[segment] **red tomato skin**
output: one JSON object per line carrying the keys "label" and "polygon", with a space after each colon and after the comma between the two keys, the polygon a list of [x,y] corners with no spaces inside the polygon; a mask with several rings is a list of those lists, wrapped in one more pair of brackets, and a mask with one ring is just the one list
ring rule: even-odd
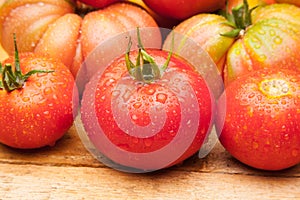
{"label": "red tomato skin", "polygon": [[300,0],[276,0],[277,3],[281,3],[292,4],[297,6],[300,7]]}
{"label": "red tomato skin", "polygon": [[[128,152],[141,153],[149,153],[160,149],[171,142],[176,135],[183,117],[181,112],[179,100],[175,93],[165,84],[176,80],[175,75],[168,77],[168,74],[178,74],[178,76],[188,81],[195,93],[198,101],[201,120],[194,139],[186,150],[177,160],[164,167],[168,167],[183,161],[198,151],[203,143],[205,136],[211,128],[214,114],[214,103],[210,92],[204,81],[199,74],[194,71],[191,67],[180,59],[173,56],[167,70],[163,76],[162,79],[150,84],[139,83],[128,75],[124,57],[123,56],[114,61],[104,72],[102,75],[96,74],[86,86],[82,100],[81,114],[82,120],[88,134],[96,147],[102,147],[101,139],[97,137],[96,127],[99,123],[102,130],[112,143],[118,147]],[[145,127],[153,122],[153,114],[160,120],[161,114],[155,114],[148,111],[153,108],[158,109],[163,107],[166,117],[163,127],[159,127],[156,134],[146,138],[134,136],[124,132],[126,127],[120,128],[120,124],[117,123],[118,119],[124,122],[124,118],[116,117],[112,109],[113,106],[117,107],[122,116],[127,116],[131,122],[137,126]],[[153,57],[160,67],[166,59],[167,52],[159,50],[146,50]],[[120,102],[112,105],[116,91],[115,86],[125,80],[124,85],[120,84],[121,92],[118,96],[127,96],[126,106]],[[121,155],[114,155],[114,152],[107,150],[109,152],[103,152],[107,157],[116,156],[118,160],[122,160]],[[145,164],[141,163],[137,165],[145,169],[151,169],[151,163]],[[95,123],[91,113],[92,108],[96,110],[97,122]],[[133,60],[137,56],[137,52],[133,51],[130,55]],[[135,163],[119,163],[123,165],[134,167]],[[132,91],[131,95],[126,94],[127,90]],[[190,104],[187,96],[186,104]],[[191,116],[192,121],[198,120]],[[128,115],[123,113],[128,111]],[[92,97],[95,90],[96,94]],[[157,157],[158,160],[163,158]]]}
{"label": "red tomato skin", "polygon": [[[82,54],[85,59],[99,44],[100,44],[111,37],[121,33],[129,31],[134,30],[138,27],[142,28],[145,27],[158,27],[156,22],[146,11],[139,7],[130,3],[119,3],[108,6],[104,9],[88,13],[84,18],[82,24],[81,30],[82,34],[81,36]],[[161,41],[161,38],[157,37],[159,39],[156,41]]]}
{"label": "red tomato skin", "polygon": [[[0,142],[13,148],[28,149],[38,148],[46,146],[53,146],[68,130],[72,126],[74,117],[78,106],[78,96],[73,77],[71,73],[65,65],[50,58],[42,57],[36,55],[32,53],[23,53],[20,55],[21,69],[24,74],[32,69],[45,70],[55,70],[51,73],[41,73],[33,75],[28,79],[22,89],[18,89],[8,93],[6,90],[0,90],[0,119],[1,126],[0,133]],[[3,63],[13,63],[14,59],[10,57]]]}
{"label": "red tomato skin", "polygon": [[110,5],[116,2],[118,2],[121,0],[78,0],[81,2],[94,7],[97,8],[105,8],[105,7]]}
{"label": "red tomato skin", "polygon": [[[278,69],[261,69],[253,72],[247,75],[239,77],[228,86],[223,94],[218,101],[217,110],[217,120],[216,125],[220,138],[221,143],[229,153],[242,162],[252,167],[265,170],[280,170],[288,168],[297,164],[300,162],[300,77],[298,72],[290,70]],[[277,85],[277,84],[271,85],[274,80],[280,80],[278,85],[285,86],[280,89],[283,95],[271,95],[262,88],[267,88],[266,83],[271,83],[269,89],[272,90],[272,86]]]}
{"label": "red tomato skin", "polygon": [[215,11],[225,6],[225,0],[213,0],[209,1],[199,0],[183,0],[185,1],[179,0],[144,0],[145,4],[148,6],[155,12],[162,16],[168,17],[174,19],[183,20],[188,18],[196,14],[201,13],[205,13]]}
{"label": "red tomato skin", "polygon": [[[250,9],[255,7],[258,6],[262,6],[270,4],[276,3],[275,0],[247,0]],[[243,0],[229,0],[228,3],[228,10],[230,11],[235,7],[240,5],[243,4]],[[226,6],[222,9],[225,10],[226,10]]]}
{"label": "red tomato skin", "polygon": [[71,71],[75,77],[86,57],[100,43],[118,34],[129,31],[138,27],[158,27],[157,23],[149,13],[139,6],[128,2],[117,2],[102,9],[97,9],[88,13],[83,17],[75,13],[76,7],[76,2],[72,0],[16,0],[12,1],[6,1],[0,9],[0,42],[2,47],[9,55],[13,55],[14,51],[14,46],[12,42],[14,32],[17,38],[19,52],[32,52],[46,55],[62,61]]}

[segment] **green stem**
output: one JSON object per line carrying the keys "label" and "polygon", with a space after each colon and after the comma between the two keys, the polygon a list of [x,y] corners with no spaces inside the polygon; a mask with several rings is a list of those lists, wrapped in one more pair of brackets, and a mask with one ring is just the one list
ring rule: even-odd
{"label": "green stem", "polygon": [[38,73],[50,73],[54,71],[36,70],[32,70],[28,72],[25,74],[22,73],[20,65],[20,61],[16,40],[16,36],[14,33],[14,43],[15,53],[14,57],[15,61],[14,69],[10,63],[4,65],[4,68],[0,62],[0,70],[1,76],[0,85],[0,89],[4,89],[9,92],[13,91],[13,90],[22,88],[24,84],[28,79],[31,75]]}
{"label": "green stem", "polygon": [[131,38],[129,38],[129,42],[127,50],[125,56],[126,64],[129,74],[137,80],[142,81],[146,83],[150,83],[161,78],[162,73],[166,70],[169,64],[172,55],[172,51],[169,52],[167,59],[162,68],[159,67],[152,56],[144,49],[141,39],[139,28],[137,28],[138,46],[138,54],[135,66],[134,64],[130,59],[130,51],[132,44]]}
{"label": "green stem", "polygon": [[252,21],[251,16],[252,12],[256,7],[249,9],[249,5],[247,1],[248,0],[244,0],[242,4],[235,7],[231,10],[231,13],[229,13],[228,7],[228,3],[226,6],[226,12],[224,15],[224,16],[227,20],[226,24],[234,28],[232,29],[234,30],[224,33],[220,35],[233,38],[239,37],[242,32],[240,31],[246,30],[252,23]]}

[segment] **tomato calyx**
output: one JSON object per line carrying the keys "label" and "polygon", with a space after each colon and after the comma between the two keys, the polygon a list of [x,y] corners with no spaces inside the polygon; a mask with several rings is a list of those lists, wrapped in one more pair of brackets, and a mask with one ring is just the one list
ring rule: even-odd
{"label": "tomato calyx", "polygon": [[160,79],[163,73],[167,68],[169,64],[172,54],[172,48],[168,55],[167,59],[162,67],[159,67],[152,56],[148,54],[146,50],[143,46],[140,35],[139,28],[137,28],[138,46],[138,54],[135,65],[130,59],[130,52],[132,44],[132,41],[130,36],[127,50],[125,55],[126,65],[128,71],[131,76],[138,81],[141,81],[145,83],[150,83],[155,81],[156,80]]}
{"label": "tomato calyx", "polygon": [[14,39],[15,57],[15,65],[13,69],[13,66],[9,63],[4,65],[3,67],[1,63],[0,64],[0,73],[1,77],[0,84],[0,89],[4,89],[9,92],[13,91],[13,90],[22,88],[24,84],[31,75],[38,73],[50,73],[54,71],[38,70],[32,70],[28,72],[25,74],[22,73],[20,66],[20,62],[18,50],[16,42],[16,37],[14,33]]}
{"label": "tomato calyx", "polygon": [[227,20],[226,24],[234,28],[233,29],[233,30],[222,34],[220,35],[232,38],[236,38],[244,34],[244,32],[248,26],[249,27],[252,23],[251,13],[256,7],[249,9],[249,5],[247,1],[248,0],[244,0],[242,4],[235,7],[231,10],[231,14],[228,10],[228,2],[227,0],[226,11],[223,15]]}

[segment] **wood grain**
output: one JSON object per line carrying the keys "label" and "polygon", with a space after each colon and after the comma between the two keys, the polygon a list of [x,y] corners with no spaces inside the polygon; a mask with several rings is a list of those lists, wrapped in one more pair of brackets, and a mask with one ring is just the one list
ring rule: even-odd
{"label": "wood grain", "polygon": [[126,174],[110,169],[102,168],[55,166],[19,165],[13,167],[9,164],[0,164],[0,174],[1,180],[0,188],[3,199],[173,199],[241,199],[300,199],[300,178],[263,176],[257,176],[237,174],[211,173],[203,173],[171,170],[163,171],[151,174]]}
{"label": "wood grain", "polygon": [[48,147],[35,150],[16,150],[0,144],[0,199],[186,199],[300,199],[300,166],[278,172],[267,172],[247,167],[231,157],[218,142],[212,152],[202,160],[196,155],[186,161],[182,164],[168,169],[146,174],[133,174],[123,173],[107,167],[97,160],[85,149],[78,136],[74,125],[65,136],[53,147]]}

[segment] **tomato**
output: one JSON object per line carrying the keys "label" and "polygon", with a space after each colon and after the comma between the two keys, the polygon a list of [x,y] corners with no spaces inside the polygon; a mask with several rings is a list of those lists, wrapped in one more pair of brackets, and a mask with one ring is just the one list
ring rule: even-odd
{"label": "tomato", "polygon": [[300,8],[292,5],[284,4],[274,4],[264,7],[259,7],[253,11],[252,16],[253,25],[245,32],[244,36],[238,39],[230,49],[227,56],[227,60],[224,77],[226,82],[228,83],[235,79],[236,77],[253,70],[261,68],[271,68],[275,66],[280,68],[299,69],[300,63],[300,56],[298,52],[300,48],[300,38],[298,37],[300,33]]}
{"label": "tomato", "polygon": [[82,63],[93,49],[100,43],[113,36],[125,31],[138,27],[157,27],[157,24],[151,15],[138,6],[130,3],[116,3],[100,10],[92,11],[82,17],[74,11],[81,8],[76,7],[75,1],[67,0],[15,0],[11,1],[6,1],[0,9],[0,34],[1,44],[8,54],[13,55],[14,48],[10,41],[15,32],[19,41],[19,52],[32,52],[45,55],[59,60],[67,66],[75,77]]}
{"label": "tomato", "polygon": [[[222,145],[236,158],[247,165],[257,168],[267,170],[278,170],[285,169],[300,163],[300,77],[299,72],[292,70],[273,68],[275,69],[260,69],[238,78],[229,85],[219,100],[219,104],[217,107],[217,128]],[[227,105],[224,108],[223,104]]]}
{"label": "tomato", "polygon": [[[169,53],[160,49],[139,48],[130,51],[113,60],[108,66],[96,72],[87,85],[81,101],[81,118],[88,137],[91,142],[100,153],[119,165],[138,169],[143,172],[152,171],[171,166],[183,161],[197,152],[202,145],[207,134],[211,129],[214,116],[214,99],[204,79],[187,61],[173,54],[169,60]],[[133,66],[136,60],[140,61],[142,66]],[[145,51],[147,55],[141,53],[140,51]],[[143,57],[142,62],[138,59]]]}
{"label": "tomato", "polygon": [[[253,8],[257,6],[262,6],[264,5],[276,3],[276,1],[274,0],[248,0],[249,8]],[[229,0],[227,5],[230,12],[234,7],[241,5],[242,3],[243,5],[243,0]],[[223,9],[225,10],[226,8],[224,7]]]}
{"label": "tomato", "polygon": [[[0,121],[1,125],[0,136],[0,142],[11,147],[25,149],[37,148],[50,145],[53,146],[57,140],[61,138],[68,130],[72,126],[78,103],[78,97],[74,79],[71,73],[65,65],[52,59],[31,53],[21,53],[19,60],[17,60],[19,56],[14,57],[10,57],[3,62],[1,71],[0,106]],[[16,80],[9,78],[9,65],[16,69],[14,75]],[[33,70],[42,70],[42,72],[36,72],[25,79],[27,73],[33,72]],[[17,68],[19,62],[20,69]]]}
{"label": "tomato", "polygon": [[96,8],[103,8],[112,4],[121,0],[79,0],[79,1],[91,6],[95,7]]}
{"label": "tomato", "polygon": [[276,0],[277,3],[282,3],[293,4],[297,6],[300,6],[300,1],[298,0]]}
{"label": "tomato", "polygon": [[163,16],[180,20],[183,20],[188,18],[194,15],[199,13],[216,11],[217,10],[224,7],[225,3],[225,0],[213,0],[209,1],[197,0],[164,0],[144,0],[145,4],[155,12],[162,16]]}
{"label": "tomato", "polygon": [[[244,74],[252,71],[256,69],[276,67],[285,68],[299,68],[300,64],[300,54],[297,53],[300,49],[300,38],[298,37],[300,33],[300,8],[292,5],[284,4],[270,4],[272,5],[262,6],[255,9],[252,12],[244,13],[245,9],[239,9],[239,13],[246,18],[237,18],[234,22],[230,16],[229,20],[222,16],[218,16],[213,14],[200,14],[192,17],[180,23],[174,30],[176,33],[184,35],[199,44],[203,49],[207,51],[219,68],[221,74],[223,74],[225,86],[226,86],[237,77]],[[183,46],[186,41],[182,40],[179,45]],[[234,23],[240,23],[241,27],[237,27]],[[167,40],[172,39],[169,36]]]}
{"label": "tomato", "polygon": [[159,27],[164,28],[172,29],[175,26],[181,21],[171,18],[163,16],[155,12],[146,5],[143,0],[125,0],[127,1],[135,4],[143,8],[154,18],[157,23]]}

